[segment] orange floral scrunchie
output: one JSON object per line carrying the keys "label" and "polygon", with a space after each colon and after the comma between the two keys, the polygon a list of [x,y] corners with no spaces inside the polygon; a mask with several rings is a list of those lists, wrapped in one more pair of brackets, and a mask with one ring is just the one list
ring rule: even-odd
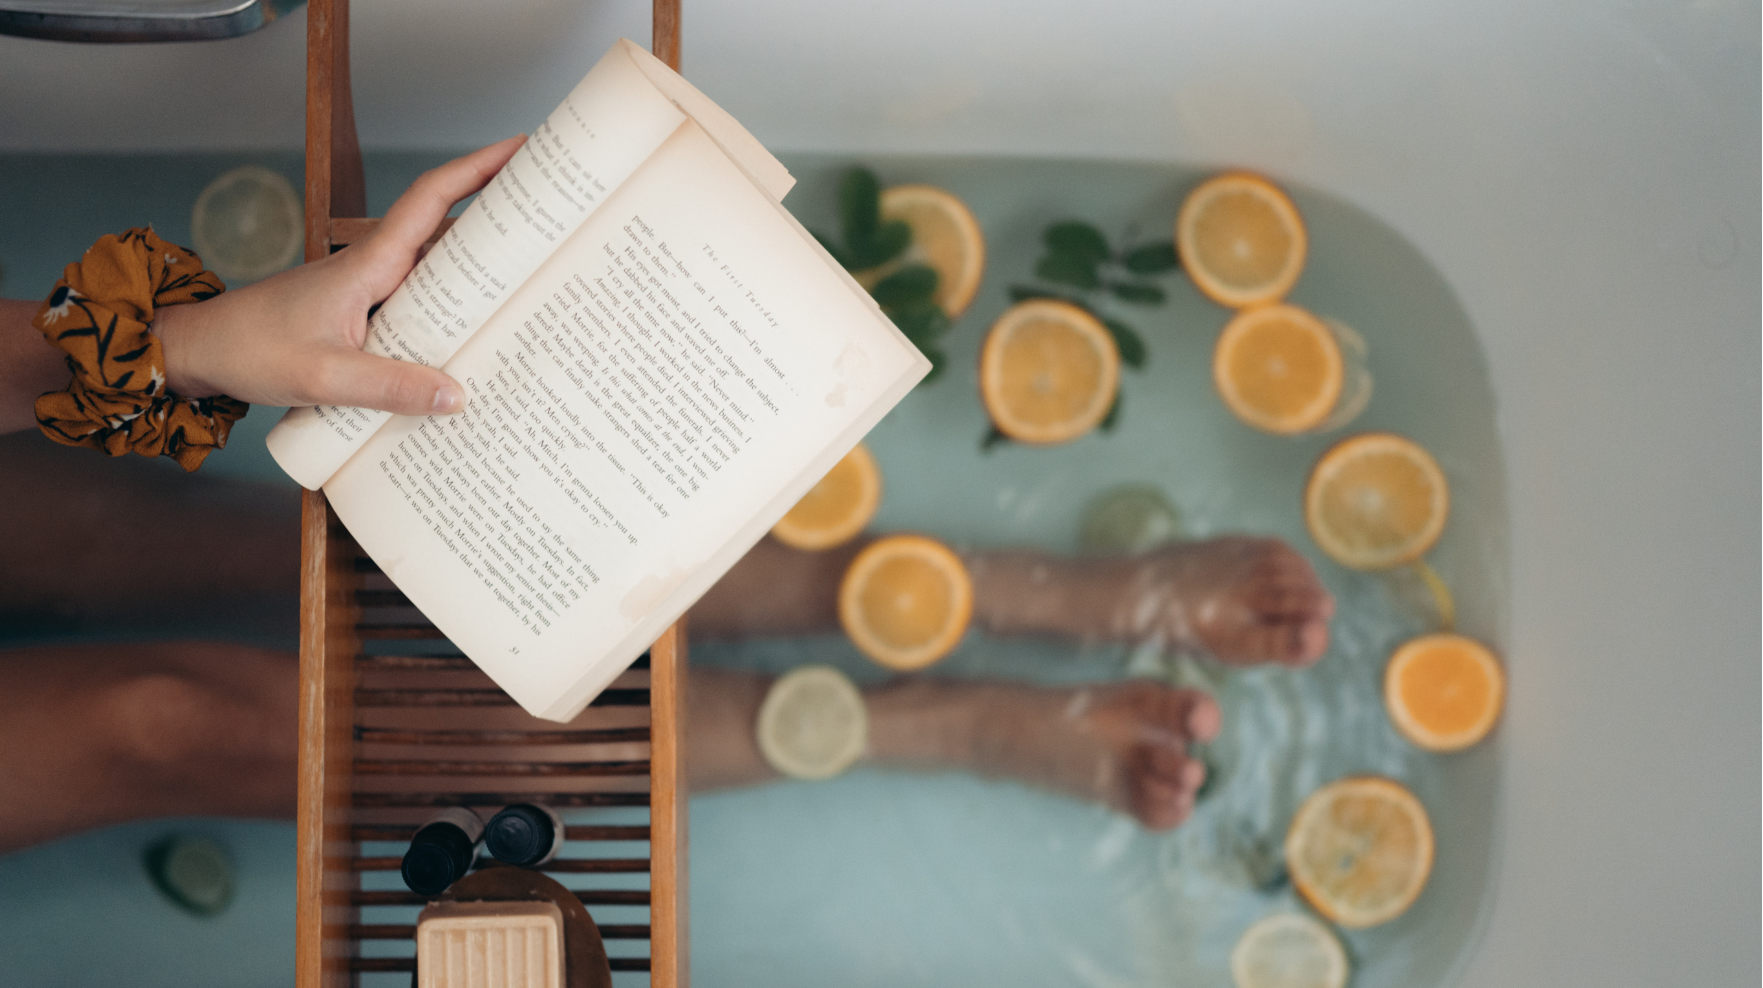
{"label": "orange floral scrunchie", "polygon": [[165,390],[163,346],[150,330],[155,308],[210,299],[226,290],[217,276],[205,270],[196,254],[159,238],[150,228],[136,228],[100,238],[78,262],[70,265],[32,322],[51,344],[65,351],[73,379],[67,390],[43,394],[35,400],[35,411],[42,433],[60,444],[97,449],[115,457],[132,451],[145,456],[170,455],[188,472],[197,469],[210,451],[224,446],[233,422],[247,414],[249,404],[224,396],[189,400]]}

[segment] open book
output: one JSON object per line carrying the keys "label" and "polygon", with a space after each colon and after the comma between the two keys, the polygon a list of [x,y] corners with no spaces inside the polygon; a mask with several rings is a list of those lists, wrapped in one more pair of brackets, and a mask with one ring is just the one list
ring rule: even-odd
{"label": "open book", "polygon": [[731,116],[629,40],[619,42],[569,95],[371,318],[366,351],[439,367],[465,386],[467,407],[453,416],[407,417],[344,407],[294,408],[271,433],[267,444],[279,464],[302,485],[323,491],[354,537],[409,599],[528,712],[557,721],[572,718],[716,581],[929,370],[929,363],[778,201],[794,180]]}

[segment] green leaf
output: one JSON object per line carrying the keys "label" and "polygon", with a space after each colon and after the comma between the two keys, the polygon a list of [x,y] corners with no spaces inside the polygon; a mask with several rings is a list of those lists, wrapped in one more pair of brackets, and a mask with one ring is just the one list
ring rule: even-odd
{"label": "green leaf", "polygon": [[1118,298],[1125,302],[1137,305],[1159,305],[1166,299],[1162,288],[1152,284],[1119,282],[1109,284],[1110,291]]}
{"label": "green leaf", "polygon": [[869,292],[878,304],[885,309],[910,307],[931,301],[938,286],[938,273],[927,265],[915,264],[901,267],[877,283]]}
{"label": "green leaf", "polygon": [[1032,286],[1014,285],[1008,289],[1008,293],[1014,302],[1018,302],[1037,299],[1049,299],[1076,304],[1074,300],[1060,293]]}
{"label": "green leaf", "polygon": [[890,261],[901,253],[911,243],[911,229],[905,222],[896,220],[885,223],[874,229],[870,236],[860,241],[855,239],[847,240],[854,270],[860,270],[875,267]]}
{"label": "green leaf", "polygon": [[1100,430],[1105,433],[1112,432],[1118,423],[1123,403],[1123,394],[1117,390],[1115,398],[1108,412],[1099,425]]}
{"label": "green leaf", "polygon": [[945,313],[933,303],[928,303],[890,312],[890,318],[914,345],[924,350],[938,339],[950,328],[951,322]]}
{"label": "green leaf", "polygon": [[829,237],[816,231],[811,231],[815,238],[841,266],[848,270],[852,270],[853,266],[846,251]]}
{"label": "green leaf", "polygon": [[1093,263],[1109,259],[1111,252],[1104,235],[1092,225],[1081,221],[1065,221],[1051,224],[1044,233],[1044,241],[1052,253],[1067,254]]}
{"label": "green leaf", "polygon": [[988,452],[994,447],[1001,444],[1011,442],[1008,436],[998,430],[995,425],[990,427],[988,433],[981,439],[980,448],[982,453]]}
{"label": "green leaf", "polygon": [[1179,261],[1173,241],[1165,241],[1142,245],[1127,253],[1123,262],[1125,267],[1134,274],[1153,275],[1173,270],[1179,266]]}
{"label": "green leaf", "polygon": [[879,181],[874,173],[863,167],[852,167],[841,182],[839,197],[842,230],[846,243],[854,248],[874,237],[879,223]]}
{"label": "green leaf", "polygon": [[1147,348],[1138,333],[1129,325],[1114,319],[1103,319],[1104,324],[1113,337],[1122,362],[1134,369],[1142,369],[1148,361]]}
{"label": "green leaf", "polygon": [[925,377],[920,381],[921,386],[931,384],[941,376],[947,367],[947,356],[940,348],[930,347],[925,347],[920,350],[931,362],[932,367]]}
{"label": "green leaf", "polygon": [[1096,262],[1092,259],[1069,253],[1050,253],[1038,262],[1035,269],[1036,276],[1047,281],[1087,290],[1097,288],[1100,283],[1096,270]]}

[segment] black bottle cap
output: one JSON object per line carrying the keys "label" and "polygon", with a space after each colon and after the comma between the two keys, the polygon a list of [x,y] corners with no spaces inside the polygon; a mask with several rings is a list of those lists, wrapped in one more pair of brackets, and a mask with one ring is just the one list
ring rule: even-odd
{"label": "black bottle cap", "polygon": [[414,892],[424,895],[438,895],[468,872],[475,858],[473,843],[461,828],[451,823],[440,822],[425,826],[418,831],[403,858],[401,871],[404,882]]}
{"label": "black bottle cap", "polygon": [[531,866],[546,858],[551,851],[556,835],[550,816],[540,808],[525,804],[516,804],[505,808],[496,814],[486,827],[485,841],[488,852],[500,861],[517,866]]}

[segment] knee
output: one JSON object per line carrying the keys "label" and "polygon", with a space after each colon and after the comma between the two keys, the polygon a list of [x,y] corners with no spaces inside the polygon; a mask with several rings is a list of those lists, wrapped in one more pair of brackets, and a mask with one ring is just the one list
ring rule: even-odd
{"label": "knee", "polygon": [[219,698],[194,678],[179,672],[160,671],[133,675],[111,686],[104,695],[104,716],[109,723],[118,753],[126,762],[142,769],[163,770],[185,765],[213,749],[222,733],[215,722],[221,714]]}

